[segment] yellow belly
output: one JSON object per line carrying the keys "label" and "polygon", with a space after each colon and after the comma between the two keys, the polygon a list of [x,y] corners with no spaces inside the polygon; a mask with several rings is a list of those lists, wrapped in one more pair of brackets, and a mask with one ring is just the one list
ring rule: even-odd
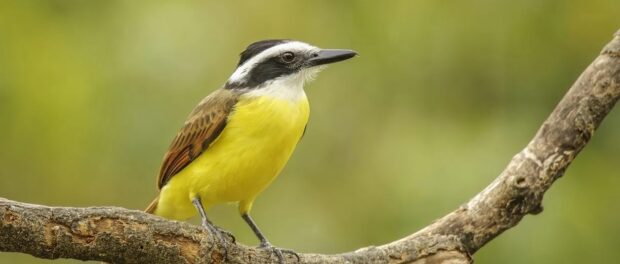
{"label": "yellow belly", "polygon": [[155,214],[169,218],[182,220],[193,216],[197,213],[190,200],[198,194],[206,208],[218,203],[231,202],[239,202],[239,211],[244,212],[249,211],[256,196],[268,186],[280,172],[290,157],[303,132],[309,116],[309,106],[305,95],[297,102],[266,97],[245,98],[242,96],[229,117],[226,127],[210,147],[185,168],[176,175],[162,188]]}

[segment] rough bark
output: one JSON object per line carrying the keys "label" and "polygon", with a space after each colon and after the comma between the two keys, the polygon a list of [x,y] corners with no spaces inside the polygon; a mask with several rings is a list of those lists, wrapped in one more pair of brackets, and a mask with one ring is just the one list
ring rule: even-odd
{"label": "rough bark", "polygon": [[[414,234],[388,244],[363,248],[352,252],[332,255],[312,254],[300,254],[302,263],[441,263],[445,264],[472,263],[471,255],[499,234],[516,225],[526,214],[539,214],[542,210],[541,202],[544,194],[557,178],[562,176],[569,165],[587,143],[604,118],[614,106],[620,96],[620,30],[590,66],[584,71],[541,127],[530,143],[512,159],[504,171],[485,189],[459,208]],[[21,252],[44,258],[71,258],[85,260],[99,260],[117,263],[271,263],[277,260],[270,252],[228,242],[226,251],[212,239],[202,228],[186,223],[167,220],[137,211],[111,207],[73,208],[51,207],[21,203],[0,198],[0,251]],[[295,263],[297,259],[287,254],[287,262]]]}

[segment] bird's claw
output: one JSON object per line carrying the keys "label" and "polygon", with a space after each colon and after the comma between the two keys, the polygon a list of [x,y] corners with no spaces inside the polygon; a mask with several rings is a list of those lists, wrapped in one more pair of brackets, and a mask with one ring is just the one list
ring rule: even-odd
{"label": "bird's claw", "polygon": [[211,233],[215,235],[220,239],[224,241],[226,241],[223,237],[222,235],[226,235],[228,237],[232,244],[236,244],[236,239],[234,235],[230,232],[224,229],[214,225],[213,224],[209,222],[203,221],[201,225]]}
{"label": "bird's claw", "polygon": [[235,238],[231,233],[213,225],[212,224],[207,222],[203,222],[202,224],[205,229],[209,232],[209,236],[213,236],[214,239],[217,245],[221,246],[223,250],[224,259],[226,259],[228,255],[228,244],[227,246],[228,241],[224,238],[224,234],[230,237],[234,245],[236,239]]}
{"label": "bird's claw", "polygon": [[226,235],[228,237],[232,244],[236,244],[236,238],[232,233],[221,228],[217,226],[213,226],[220,235]]}
{"label": "bird's claw", "polygon": [[259,248],[269,250],[274,254],[277,256],[279,264],[283,264],[285,259],[283,253],[285,253],[293,255],[297,260],[297,262],[300,262],[300,257],[295,251],[288,249],[284,249],[275,247],[268,242],[260,244]]}

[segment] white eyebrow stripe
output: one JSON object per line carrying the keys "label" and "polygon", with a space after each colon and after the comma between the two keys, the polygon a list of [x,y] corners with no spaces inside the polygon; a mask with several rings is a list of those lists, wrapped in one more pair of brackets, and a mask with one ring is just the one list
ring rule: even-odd
{"label": "white eyebrow stripe", "polygon": [[245,82],[245,78],[252,68],[257,64],[263,61],[268,58],[286,51],[294,51],[313,50],[318,48],[313,46],[306,43],[296,41],[292,41],[276,45],[261,52],[250,59],[237,68],[231,76],[228,81],[230,83],[241,83]]}

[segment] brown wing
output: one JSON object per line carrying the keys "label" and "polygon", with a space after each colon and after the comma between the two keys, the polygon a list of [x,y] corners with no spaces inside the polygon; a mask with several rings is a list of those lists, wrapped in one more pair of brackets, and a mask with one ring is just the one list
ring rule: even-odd
{"label": "brown wing", "polygon": [[237,101],[238,95],[228,90],[221,89],[214,92],[202,100],[194,109],[189,116],[184,125],[172,142],[164,158],[160,171],[158,179],[158,188],[161,189],[170,179],[193,161],[197,157],[208,148],[211,144],[220,134],[226,125],[228,116]]}

